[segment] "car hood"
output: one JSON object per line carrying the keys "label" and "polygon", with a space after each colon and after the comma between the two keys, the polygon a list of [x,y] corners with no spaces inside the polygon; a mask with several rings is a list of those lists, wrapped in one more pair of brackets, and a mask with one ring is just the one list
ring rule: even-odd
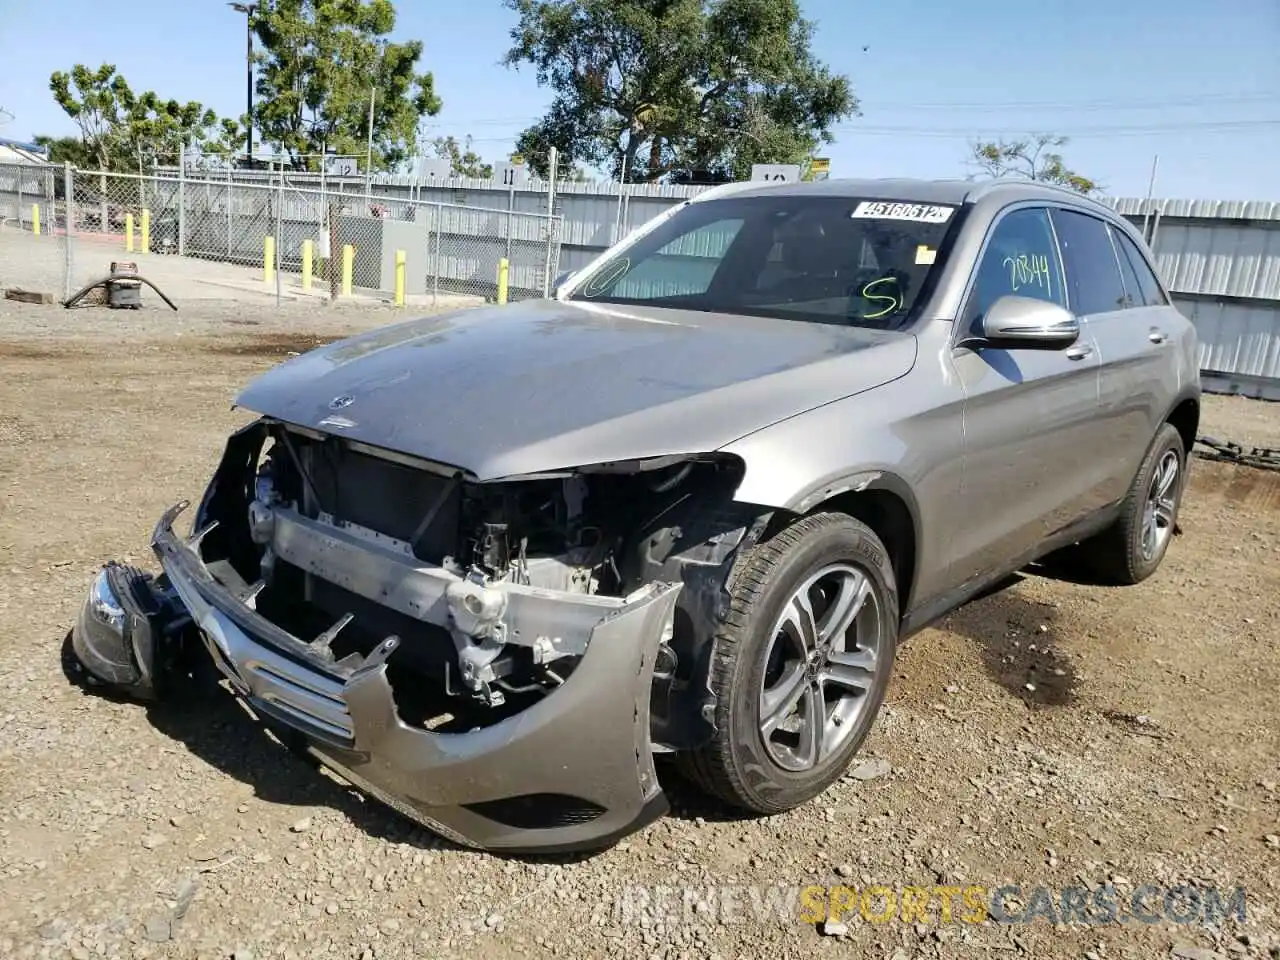
{"label": "car hood", "polygon": [[711,451],[777,421],[903,376],[913,365],[917,346],[912,335],[832,325],[668,309],[620,307],[544,300],[463,311],[400,323],[334,343],[286,361],[249,385],[235,401],[239,406],[279,420],[460,468],[481,480],[622,460]]}

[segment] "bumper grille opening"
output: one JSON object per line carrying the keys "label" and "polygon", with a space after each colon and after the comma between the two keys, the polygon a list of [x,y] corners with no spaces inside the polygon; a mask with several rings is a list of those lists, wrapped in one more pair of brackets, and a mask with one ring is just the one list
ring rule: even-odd
{"label": "bumper grille opening", "polygon": [[[307,575],[300,569],[280,560],[272,584],[258,597],[258,612],[299,639],[312,639],[349,612],[354,618],[330,645],[337,661],[349,655],[365,656],[389,635],[397,635],[402,642],[387,662],[388,680],[392,688],[398,716],[406,725],[439,733],[461,733],[490,726],[524,710],[541,700],[535,693],[512,693],[501,707],[488,707],[461,692],[455,645],[447,630],[389,609],[333,583],[311,578],[311,600],[305,599]],[[452,678],[453,697],[446,690],[446,677]]]}
{"label": "bumper grille opening", "polygon": [[[448,477],[355,451],[339,442],[324,443],[293,433],[291,439],[309,473],[322,508],[346,521],[401,541],[411,541],[421,521],[433,507],[451,482]],[[459,487],[443,504],[415,545],[415,556],[428,562],[437,563],[456,551],[463,491]]]}
{"label": "bumper grille opening", "polygon": [[538,793],[480,802],[465,805],[465,809],[511,828],[526,830],[546,829],[584,824],[595,820],[605,812],[605,808],[585,799],[569,795],[549,793]]}

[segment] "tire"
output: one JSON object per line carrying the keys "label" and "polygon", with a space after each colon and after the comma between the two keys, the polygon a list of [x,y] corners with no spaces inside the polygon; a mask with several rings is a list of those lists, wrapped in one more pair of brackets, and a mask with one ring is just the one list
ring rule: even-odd
{"label": "tire", "polygon": [[[823,792],[842,775],[873,726],[892,673],[899,626],[897,586],[887,550],[870,527],[844,514],[822,513],[800,519],[751,551],[731,586],[731,607],[716,637],[710,667],[710,681],[717,698],[715,735],[706,746],[679,756],[682,772],[703,790],[729,804],[757,814],[773,814],[792,809]],[[866,598],[850,629],[823,653],[821,643],[809,645],[815,652],[802,669],[797,627],[806,619],[792,597],[817,576],[806,593],[812,603],[810,626],[822,627],[833,606],[865,583]],[[786,702],[781,693],[793,678],[803,688],[790,718],[767,735],[763,727],[766,691],[771,701]],[[843,719],[822,728],[830,732],[819,747],[815,726],[804,722],[820,690],[832,697],[844,696],[829,707]],[[855,676],[864,687],[859,695],[843,684]],[[858,641],[855,650],[836,648],[853,636]],[[810,766],[802,766],[806,757],[818,758]],[[868,658],[864,643],[875,655]],[[794,735],[786,728],[799,725]]]}
{"label": "tire", "polygon": [[[1161,564],[1176,529],[1182,494],[1185,488],[1187,456],[1180,434],[1170,423],[1161,426],[1121,505],[1120,514],[1114,524],[1081,545],[1081,558],[1098,577],[1113,585],[1134,585],[1151,576]],[[1158,480],[1170,463],[1176,463],[1176,470],[1157,518],[1157,535],[1153,551],[1144,546],[1145,522]]]}

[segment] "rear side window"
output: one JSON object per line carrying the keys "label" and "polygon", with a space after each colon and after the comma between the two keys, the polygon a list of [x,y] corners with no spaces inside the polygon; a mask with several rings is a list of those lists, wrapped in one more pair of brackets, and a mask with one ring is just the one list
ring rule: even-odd
{"label": "rear side window", "polygon": [[1135,305],[1158,306],[1167,304],[1167,299],[1154,272],[1147,259],[1132,240],[1123,231],[1112,228],[1112,233],[1117,245],[1117,249],[1135,275],[1141,294],[1134,294]]}
{"label": "rear side window", "polygon": [[1115,250],[1112,246],[1107,225],[1100,219],[1071,211],[1055,209],[1052,214],[1063,259],[1071,309],[1080,316],[1122,310],[1128,305]]}

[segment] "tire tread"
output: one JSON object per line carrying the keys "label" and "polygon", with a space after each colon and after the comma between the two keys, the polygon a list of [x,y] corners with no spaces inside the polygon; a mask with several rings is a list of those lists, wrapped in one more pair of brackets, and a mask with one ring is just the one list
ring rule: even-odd
{"label": "tire tread", "polygon": [[[805,516],[774,534],[770,539],[755,546],[744,559],[736,577],[730,585],[731,599],[729,610],[714,638],[714,652],[710,666],[709,686],[720,705],[728,704],[740,647],[751,626],[751,617],[774,572],[804,540],[828,527],[843,525],[879,543],[879,539],[869,527],[846,514],[827,512]],[[790,805],[768,803],[749,791],[732,762],[730,741],[722,729],[708,744],[699,749],[680,754],[677,761],[682,773],[703,791],[731,805],[776,813],[789,809]],[[890,593],[896,586],[890,581]]]}
{"label": "tire tread", "polygon": [[1100,533],[1088,544],[1087,561],[1094,573],[1112,585],[1123,586],[1135,585],[1151,575],[1160,563],[1147,570],[1134,548],[1135,537],[1140,535],[1141,525],[1147,490],[1153,465],[1168,447],[1173,444],[1181,459],[1179,484],[1185,484],[1186,455],[1180,435],[1173,425],[1165,422],[1158,431],[1122,502],[1120,514],[1112,525]]}

